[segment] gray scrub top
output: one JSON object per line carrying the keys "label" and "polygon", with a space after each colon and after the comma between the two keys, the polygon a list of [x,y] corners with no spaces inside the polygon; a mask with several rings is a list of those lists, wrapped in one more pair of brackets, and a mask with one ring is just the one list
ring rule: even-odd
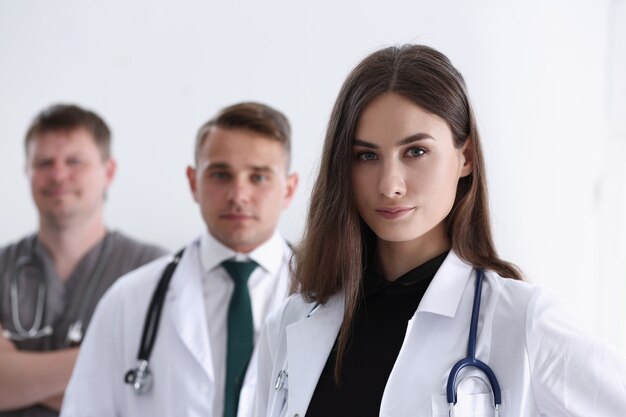
{"label": "gray scrub top", "polygon": [[[50,324],[53,328],[53,334],[37,339],[14,342],[19,350],[34,351],[47,351],[68,347],[67,336],[69,326],[77,320],[82,311],[86,311],[81,318],[86,329],[98,300],[117,278],[134,269],[165,254],[161,248],[136,241],[118,232],[107,232],[104,238],[93,247],[80,261],[65,282],[61,281],[54,269],[52,260],[35,235],[28,236],[16,243],[0,249],[0,321],[5,329],[15,331],[11,314],[10,286],[18,261],[28,259],[27,266],[23,268],[18,281],[19,312],[22,325],[25,329],[30,329],[37,308],[38,274],[42,274],[47,284],[44,314],[44,325]],[[42,406],[36,406],[9,412],[0,412],[0,416],[24,417],[57,416],[56,412]]]}

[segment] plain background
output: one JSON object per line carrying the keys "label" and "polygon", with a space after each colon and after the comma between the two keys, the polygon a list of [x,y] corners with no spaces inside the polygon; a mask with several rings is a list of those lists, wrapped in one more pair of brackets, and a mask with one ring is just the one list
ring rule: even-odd
{"label": "plain background", "polygon": [[297,198],[280,223],[285,237],[297,243],[303,229],[310,190],[316,172],[327,119],[341,84],[352,67],[367,54],[383,46],[406,43],[425,43],[446,53],[465,76],[477,114],[485,148],[495,238],[502,257],[519,265],[534,283],[555,292],[582,327],[601,336],[626,356],[626,193],[626,1],[622,0],[592,0],[362,1],[289,1],[111,0],[98,2],[85,0],[0,0],[0,246],[36,229],[37,220],[24,173],[23,135],[34,114],[53,102],[73,102],[99,112],[112,127],[119,170],[107,203],[107,225],[175,251],[204,228],[196,205],[191,198],[184,173],[192,159],[194,135],[198,127],[223,106],[244,100],[264,101],[286,112],[293,125],[293,168],[302,176]]}

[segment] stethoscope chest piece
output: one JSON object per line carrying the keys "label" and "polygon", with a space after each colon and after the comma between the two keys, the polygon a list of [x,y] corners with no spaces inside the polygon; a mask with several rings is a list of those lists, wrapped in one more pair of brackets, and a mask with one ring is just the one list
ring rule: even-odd
{"label": "stethoscope chest piece", "polygon": [[136,368],[130,370],[125,374],[124,381],[126,384],[130,384],[135,392],[140,395],[145,393],[152,387],[153,381],[153,377],[151,372],[148,367],[148,361],[141,360]]}

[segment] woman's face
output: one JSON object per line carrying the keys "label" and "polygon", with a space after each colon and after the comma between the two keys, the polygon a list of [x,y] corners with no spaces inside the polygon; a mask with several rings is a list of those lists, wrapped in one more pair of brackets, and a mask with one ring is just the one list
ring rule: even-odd
{"label": "woman's face", "polygon": [[470,158],[466,158],[467,140],[462,148],[455,148],[452,133],[445,120],[427,112],[406,98],[395,93],[386,93],[376,98],[368,104],[358,121],[352,148],[352,183],[355,202],[361,217],[377,236],[379,240],[390,242],[420,241],[427,244],[433,239],[446,239],[444,220],[451,210],[455,197],[458,179],[471,173]]}

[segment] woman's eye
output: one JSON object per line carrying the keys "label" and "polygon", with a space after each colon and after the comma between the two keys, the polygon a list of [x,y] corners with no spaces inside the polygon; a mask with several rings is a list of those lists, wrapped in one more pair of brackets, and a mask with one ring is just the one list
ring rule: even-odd
{"label": "woman's eye", "polygon": [[410,148],[407,152],[407,156],[412,157],[417,157],[421,156],[427,152],[424,149],[420,148]]}
{"label": "woman's eye", "polygon": [[371,161],[376,159],[376,154],[372,152],[361,152],[357,154],[357,158],[362,161]]}

